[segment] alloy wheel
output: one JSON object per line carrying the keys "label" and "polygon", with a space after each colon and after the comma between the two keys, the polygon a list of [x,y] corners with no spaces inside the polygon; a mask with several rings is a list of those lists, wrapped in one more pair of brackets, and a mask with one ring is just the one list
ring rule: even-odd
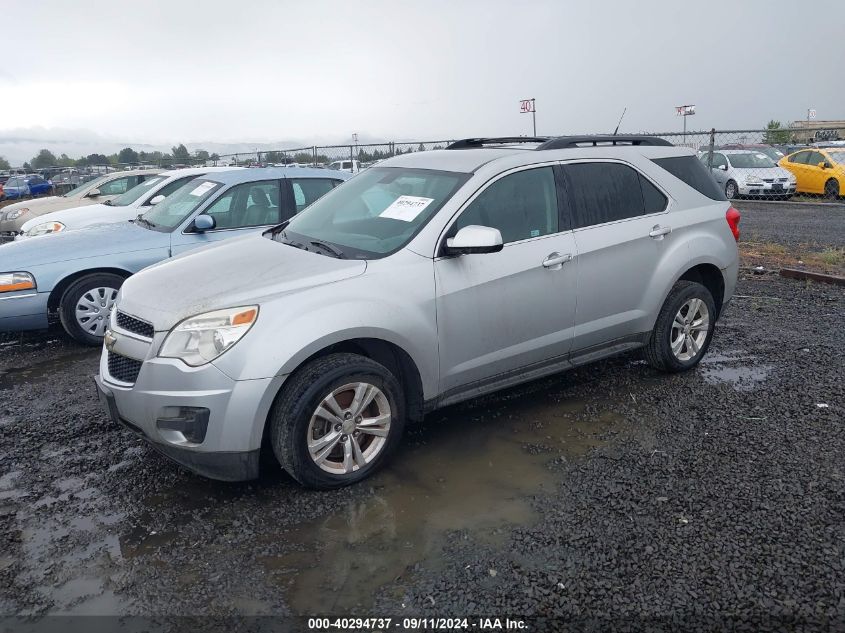
{"label": "alloy wheel", "polygon": [[325,472],[342,475],[357,471],[373,462],[385,447],[390,430],[392,414],[389,402],[384,393],[376,386],[365,382],[356,382],[346,384],[334,390],[321,401],[310,419],[307,434],[308,451],[315,464]]}
{"label": "alloy wheel", "polygon": [[709,311],[705,302],[697,298],[691,298],[683,304],[675,316],[672,325],[670,336],[671,351],[677,359],[685,362],[692,359],[698,355],[707,338],[710,321]]}

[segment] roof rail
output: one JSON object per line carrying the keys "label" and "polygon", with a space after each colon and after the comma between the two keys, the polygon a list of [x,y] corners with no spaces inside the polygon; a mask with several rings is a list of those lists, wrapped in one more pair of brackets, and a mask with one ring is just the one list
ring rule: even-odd
{"label": "roof rail", "polygon": [[489,145],[516,144],[517,143],[545,143],[550,141],[550,137],[529,137],[519,136],[516,137],[471,138],[463,139],[454,142],[447,146],[446,149],[465,149],[480,148]]}
{"label": "roof rail", "polygon": [[540,145],[536,150],[544,150],[570,148],[574,148],[586,145],[598,146],[599,144],[645,146],[672,146],[672,143],[664,139],[658,137],[639,135],[586,135],[584,136],[563,136],[550,139]]}

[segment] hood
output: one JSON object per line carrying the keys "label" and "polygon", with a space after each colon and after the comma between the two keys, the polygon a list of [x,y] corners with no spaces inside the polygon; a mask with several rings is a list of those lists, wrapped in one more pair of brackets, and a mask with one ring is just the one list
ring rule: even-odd
{"label": "hood", "polygon": [[146,250],[170,245],[170,234],[146,229],[129,222],[101,225],[79,230],[41,236],[8,243],[0,246],[0,271],[26,271],[36,266],[78,259],[104,256],[119,253]]}
{"label": "hood", "polygon": [[168,330],[185,318],[216,309],[262,303],[283,294],[331,283],[363,274],[367,266],[366,261],[337,259],[302,250],[271,240],[259,234],[233,239],[156,264],[129,278],[122,287],[118,305],[121,310],[153,323],[157,331]]}
{"label": "hood", "polygon": [[28,220],[21,225],[20,230],[25,232],[40,224],[47,222],[60,222],[66,225],[66,229],[76,229],[97,224],[118,222],[133,219],[138,215],[138,209],[132,206],[111,206],[100,203],[84,206],[49,212]]}
{"label": "hood", "polygon": [[[3,207],[0,211],[0,231],[18,231],[24,222],[47,213],[64,209],[94,204],[99,201],[83,198],[67,198],[59,196],[51,196],[51,197],[32,199],[19,202]],[[27,211],[14,220],[7,219],[11,211],[27,208]]]}
{"label": "hood", "polygon": [[762,179],[771,178],[783,178],[792,179],[793,175],[788,171],[781,167],[776,166],[769,168],[744,168],[734,167],[733,170],[739,174],[744,176],[751,175],[756,176]]}

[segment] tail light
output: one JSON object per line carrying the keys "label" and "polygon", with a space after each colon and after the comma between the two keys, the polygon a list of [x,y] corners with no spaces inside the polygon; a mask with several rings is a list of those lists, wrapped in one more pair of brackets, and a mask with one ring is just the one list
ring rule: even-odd
{"label": "tail light", "polygon": [[741,216],[737,209],[730,207],[726,213],[726,220],[736,241],[738,242],[740,237],[739,222],[740,224]]}

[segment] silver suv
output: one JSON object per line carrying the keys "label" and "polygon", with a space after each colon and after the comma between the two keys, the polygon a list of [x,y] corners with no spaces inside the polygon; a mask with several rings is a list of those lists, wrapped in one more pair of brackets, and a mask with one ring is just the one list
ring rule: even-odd
{"label": "silver suv", "polygon": [[613,136],[540,139],[467,139],[442,150],[408,154],[389,159],[339,186],[292,219],[261,234],[239,238],[155,265],[125,281],[110,320],[97,383],[111,417],[145,437],[157,450],[198,473],[225,481],[257,477],[261,445],[269,445],[282,467],[305,486],[328,489],[360,481],[384,464],[400,441],[404,426],[434,409],[640,347],[650,365],[666,372],[692,369],[707,351],[716,321],[733,294],[737,273],[738,214],[691,149],[677,148],[658,138]]}

